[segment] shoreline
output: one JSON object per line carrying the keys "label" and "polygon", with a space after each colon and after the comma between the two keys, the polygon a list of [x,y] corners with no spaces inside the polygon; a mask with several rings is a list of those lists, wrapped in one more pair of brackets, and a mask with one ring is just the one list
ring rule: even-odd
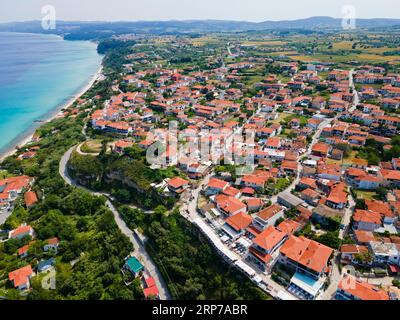
{"label": "shoreline", "polygon": [[5,150],[0,152],[0,164],[8,157],[14,155],[17,151],[17,147],[20,149],[31,142],[37,129],[44,124],[49,122],[57,118],[62,116],[61,110],[71,107],[74,102],[84,94],[92,87],[94,83],[102,77],[103,65],[101,64],[96,72],[92,76],[85,86],[81,89],[78,89],[78,92],[74,94],[69,98],[66,98],[66,101],[57,106],[44,115],[43,120],[39,122],[35,122],[28,128],[16,138],[10,142],[10,146],[5,148]]}

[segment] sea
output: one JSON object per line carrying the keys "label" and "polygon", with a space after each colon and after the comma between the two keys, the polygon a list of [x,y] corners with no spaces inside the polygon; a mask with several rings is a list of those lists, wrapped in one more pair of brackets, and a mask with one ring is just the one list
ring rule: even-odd
{"label": "sea", "polygon": [[39,124],[60,109],[63,105],[84,88],[100,68],[102,56],[97,53],[96,44],[88,41],[65,41],[60,36],[52,35],[13,33],[0,33],[0,154],[14,148],[23,137],[32,133]]}

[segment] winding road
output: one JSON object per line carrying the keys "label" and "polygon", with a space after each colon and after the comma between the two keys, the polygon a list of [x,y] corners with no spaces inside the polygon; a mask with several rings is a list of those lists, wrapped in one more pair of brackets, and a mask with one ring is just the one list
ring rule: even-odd
{"label": "winding road", "polygon": [[76,146],[72,146],[61,158],[59,166],[59,173],[66,183],[72,186],[80,188],[85,190],[96,196],[104,196],[107,198],[106,205],[112,211],[116,223],[122,233],[128,237],[134,248],[136,257],[141,261],[145,268],[154,278],[158,288],[161,301],[162,300],[172,300],[172,297],[165,282],[161,273],[151,257],[147,252],[143,244],[126,224],[121,218],[119,213],[111,201],[112,197],[106,193],[95,192],[79,185],[74,179],[72,179],[68,173],[67,164]]}

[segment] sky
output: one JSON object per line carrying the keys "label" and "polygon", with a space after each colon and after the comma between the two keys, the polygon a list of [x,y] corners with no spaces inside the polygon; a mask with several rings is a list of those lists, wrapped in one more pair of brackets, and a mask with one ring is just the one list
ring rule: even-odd
{"label": "sky", "polygon": [[75,21],[125,21],[158,20],[172,20],[211,19],[249,21],[259,22],[269,20],[290,20],[315,16],[322,16],[343,17],[342,8],[347,5],[354,6],[357,18],[400,18],[400,9],[399,0],[0,0],[0,22],[39,20],[45,15],[40,12],[45,5],[50,5],[54,6],[57,20]]}

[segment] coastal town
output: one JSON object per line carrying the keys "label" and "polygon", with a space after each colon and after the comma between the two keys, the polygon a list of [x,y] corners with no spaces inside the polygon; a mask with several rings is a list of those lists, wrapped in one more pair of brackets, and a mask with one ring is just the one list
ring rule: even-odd
{"label": "coastal town", "polygon": [[[251,284],[273,299],[286,300],[398,300],[400,296],[400,95],[400,77],[399,60],[392,63],[326,61],[282,53],[294,46],[284,39],[243,39],[233,36],[215,41],[214,37],[192,38],[184,36],[142,37],[126,35],[116,39],[124,49],[117,56],[120,66],[109,72],[107,64],[97,85],[105,84],[107,94],[84,95],[59,115],[58,119],[80,119],[83,124],[78,142],[62,151],[60,161],[51,164],[67,185],[104,198],[104,206],[111,210],[120,231],[127,236],[134,249],[127,254],[118,271],[127,287],[135,283],[142,291],[142,299],[170,299],[177,294],[169,270],[151,247],[158,244],[144,222],[153,215],[170,216],[176,213],[198,231],[200,236],[224,262],[223,266],[247,278]],[[38,172],[34,162],[43,155],[42,139],[60,133],[62,127],[38,133],[28,145],[19,149],[2,169],[23,166],[25,175],[6,174],[0,181],[0,222],[13,229],[3,228],[1,235],[4,246],[11,241],[15,250],[8,248],[8,255],[17,255],[19,268],[9,271],[2,284],[20,291],[23,296],[32,290],[30,280],[50,272],[58,264],[60,246],[69,241],[65,230],[56,234],[41,231],[38,238],[34,227],[42,224],[21,213],[16,221],[21,224],[10,223],[16,208],[29,212],[46,199],[46,194],[35,182]],[[352,35],[335,35],[330,41],[343,47],[357,44]],[[84,254],[83,250],[68,263],[73,266]],[[134,210],[136,219],[128,217],[129,210]]]}

